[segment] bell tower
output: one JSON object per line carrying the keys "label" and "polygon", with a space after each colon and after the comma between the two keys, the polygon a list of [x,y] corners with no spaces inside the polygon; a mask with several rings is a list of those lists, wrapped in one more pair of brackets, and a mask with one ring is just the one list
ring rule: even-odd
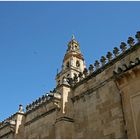
{"label": "bell tower", "polygon": [[80,50],[80,48],[79,44],[76,40],[74,36],[75,35],[72,35],[72,39],[70,41],[67,46],[68,47],[66,53],[64,57],[61,71],[57,74],[56,79],[57,86],[62,84],[65,77],[66,78],[73,78],[75,74],[76,75],[80,73],[78,72],[83,72],[84,68],[86,67],[85,63],[84,58]]}

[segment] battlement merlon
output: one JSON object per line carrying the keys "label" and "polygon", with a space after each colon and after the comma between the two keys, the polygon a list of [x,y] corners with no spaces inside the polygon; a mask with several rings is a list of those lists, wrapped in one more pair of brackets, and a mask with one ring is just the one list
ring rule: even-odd
{"label": "battlement merlon", "polygon": [[61,98],[61,93],[56,92],[56,89],[52,90],[54,91],[49,91],[51,92],[44,95],[41,96],[43,97],[40,97],[34,101],[30,104],[26,106],[26,113],[28,113],[34,110],[35,110],[41,106],[45,104],[47,104],[51,102],[55,102],[53,103],[58,102],[60,102]]}

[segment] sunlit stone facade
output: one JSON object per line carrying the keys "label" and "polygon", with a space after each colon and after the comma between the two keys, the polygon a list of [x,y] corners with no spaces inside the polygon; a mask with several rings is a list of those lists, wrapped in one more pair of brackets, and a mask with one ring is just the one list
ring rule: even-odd
{"label": "sunlit stone facade", "polygon": [[14,114],[0,123],[0,138],[140,138],[140,64],[140,32],[137,32],[135,38],[129,37],[127,43],[121,42],[120,48],[115,47],[113,51],[108,53],[99,60],[97,60],[87,68],[85,64],[84,58],[80,50],[80,46],[74,35],[68,44],[67,50],[63,60],[61,71],[56,76],[56,87],[51,92],[40,97],[30,104],[26,106],[26,110],[24,113],[22,105],[19,106],[19,111]]}

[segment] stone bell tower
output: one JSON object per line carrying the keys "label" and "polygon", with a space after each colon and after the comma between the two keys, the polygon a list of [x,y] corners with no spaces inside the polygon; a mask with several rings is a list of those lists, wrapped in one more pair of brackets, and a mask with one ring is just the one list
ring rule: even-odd
{"label": "stone bell tower", "polygon": [[[83,72],[85,67],[86,67],[85,64],[83,56],[81,53],[80,49],[79,44],[75,39],[74,35],[73,34],[72,38],[68,44],[68,47],[65,55],[63,60],[62,67],[61,71],[56,75],[56,91],[61,94],[61,100],[59,104],[60,106],[59,112],[58,110],[57,115],[55,126],[55,131],[56,129],[55,135],[57,139],[65,138],[69,139],[73,138],[74,132],[74,128],[73,121],[74,123],[73,111],[73,107],[71,99],[72,94],[71,93],[71,88],[67,81],[68,78],[72,78],[76,75],[77,75],[81,72]],[[69,130],[68,134],[67,132],[66,134],[66,130]]]}
{"label": "stone bell tower", "polygon": [[79,44],[76,40],[73,34],[72,37],[72,38],[68,44],[68,47],[65,55],[63,61],[62,68],[60,72],[61,73],[58,73],[56,77],[56,81],[57,85],[61,85],[63,83],[63,79],[66,78],[73,78],[75,74],[79,74],[79,72],[83,72],[84,68],[86,67],[84,59],[82,53],[81,53]]}

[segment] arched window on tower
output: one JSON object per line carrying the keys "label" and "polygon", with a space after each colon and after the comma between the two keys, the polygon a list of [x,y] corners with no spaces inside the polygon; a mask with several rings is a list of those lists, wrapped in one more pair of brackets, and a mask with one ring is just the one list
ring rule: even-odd
{"label": "arched window on tower", "polygon": [[71,77],[70,76],[70,74],[67,74],[67,78]]}
{"label": "arched window on tower", "polygon": [[80,63],[77,59],[76,63],[76,67],[80,67]]}
{"label": "arched window on tower", "polygon": [[68,61],[66,64],[67,69],[68,68],[70,67],[70,63]]}
{"label": "arched window on tower", "polygon": [[58,85],[60,85],[60,80],[58,80]]}

